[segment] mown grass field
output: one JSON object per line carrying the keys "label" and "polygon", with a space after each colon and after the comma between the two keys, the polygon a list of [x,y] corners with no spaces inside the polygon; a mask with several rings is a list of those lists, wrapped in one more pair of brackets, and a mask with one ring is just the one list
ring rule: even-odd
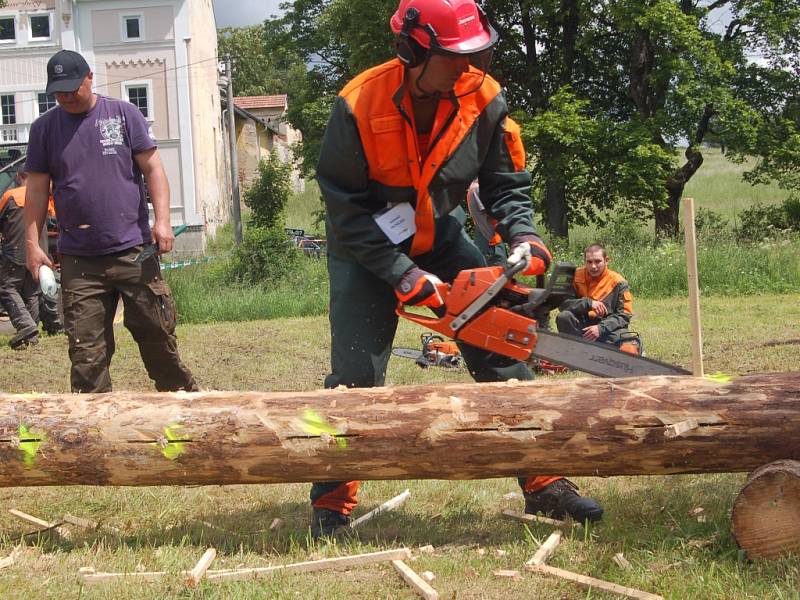
{"label": "mown grass field", "polygon": [[[371,566],[344,573],[280,576],[268,582],[205,584],[195,591],[185,591],[177,576],[165,582],[82,588],[76,570],[85,565],[101,570],[178,570],[191,568],[209,544],[220,552],[213,568],[278,564],[405,546],[414,548],[433,543],[436,551],[410,563],[418,572],[430,570],[442,598],[475,599],[518,597],[573,599],[612,597],[580,590],[569,584],[529,574],[510,580],[493,576],[496,569],[519,569],[551,531],[544,525],[527,528],[499,517],[502,508],[520,509],[521,500],[504,500],[504,494],[518,490],[512,479],[467,482],[429,481],[371,482],[363,486],[359,515],[408,487],[413,495],[402,508],[365,525],[358,538],[317,546],[308,539],[308,485],[294,485],[163,488],[74,488],[0,489],[0,504],[55,521],[66,512],[101,522],[98,532],[77,532],[70,542],[47,536],[26,538],[17,564],[0,572],[0,598],[370,598],[410,599],[415,597],[388,566]],[[729,512],[744,475],[727,475],[578,479],[583,492],[596,496],[606,507],[606,518],[586,535],[570,535],[558,550],[551,564],[680,599],[800,599],[800,564],[796,556],[769,563],[742,562],[729,531]],[[302,390],[318,388],[327,370],[328,332],[325,316],[307,318],[182,326],[179,330],[180,351],[204,389],[257,390]],[[736,374],[797,370],[800,358],[800,294],[737,298],[712,298],[702,301],[707,370]],[[4,392],[68,391],[68,362],[64,337],[49,338],[28,352],[16,353],[0,345],[0,370]],[[648,355],[684,365],[689,363],[689,325],[686,299],[637,300],[636,328],[645,336]],[[111,370],[116,389],[151,390],[129,334],[120,329],[118,351]],[[464,372],[417,368],[412,361],[392,357],[388,378],[389,385],[469,380]],[[0,557],[12,553],[20,536],[33,528],[0,511]],[[416,347],[421,329],[403,322],[395,345]],[[624,572],[610,560],[621,551],[635,567]],[[708,520],[699,523],[690,510],[703,507]],[[268,530],[274,517],[285,520],[280,531]]]}

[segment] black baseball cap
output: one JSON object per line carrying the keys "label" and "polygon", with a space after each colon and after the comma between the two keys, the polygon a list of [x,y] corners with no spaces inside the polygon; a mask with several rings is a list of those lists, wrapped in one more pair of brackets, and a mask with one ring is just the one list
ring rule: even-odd
{"label": "black baseball cap", "polygon": [[56,92],[73,92],[78,89],[88,73],[90,72],[90,67],[86,61],[79,53],[68,50],[61,50],[51,57],[47,64],[47,74],[48,78],[46,90],[46,94],[52,94]]}

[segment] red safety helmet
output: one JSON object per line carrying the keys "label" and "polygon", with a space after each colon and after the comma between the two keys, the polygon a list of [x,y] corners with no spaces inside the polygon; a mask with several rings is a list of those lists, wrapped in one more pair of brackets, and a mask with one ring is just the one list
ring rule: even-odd
{"label": "red safety helmet", "polygon": [[497,42],[498,35],[488,22],[486,16],[473,0],[400,0],[398,8],[390,20],[390,25],[393,32],[401,38],[407,36],[412,38],[423,48],[445,53],[466,55],[478,53],[488,50]]}

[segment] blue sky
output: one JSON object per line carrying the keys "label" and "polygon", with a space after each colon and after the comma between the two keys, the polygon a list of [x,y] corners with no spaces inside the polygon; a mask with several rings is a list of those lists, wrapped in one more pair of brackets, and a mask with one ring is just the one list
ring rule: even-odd
{"label": "blue sky", "polygon": [[253,25],[261,22],[271,15],[279,13],[279,5],[284,0],[212,0],[216,19],[217,27],[237,27]]}

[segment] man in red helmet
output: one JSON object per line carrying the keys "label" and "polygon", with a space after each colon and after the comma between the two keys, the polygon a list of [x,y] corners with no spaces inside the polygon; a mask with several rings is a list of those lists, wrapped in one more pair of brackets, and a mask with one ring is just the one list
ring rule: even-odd
{"label": "man in red helmet", "polygon": [[[332,371],[325,381],[326,388],[382,386],[397,324],[396,302],[438,309],[443,302],[434,285],[440,281],[450,281],[462,270],[486,265],[484,257],[463,231],[465,216],[461,203],[472,180],[478,179],[486,212],[497,221],[497,231],[511,247],[514,260],[527,260],[526,275],[546,272],[552,256],[533,228],[529,178],[518,126],[508,116],[508,108],[499,84],[486,74],[497,35],[474,0],[403,0],[389,23],[396,36],[396,58],[365,71],[346,85],[336,99],[322,144],[317,176],[326,207],[330,293],[331,357]],[[571,483],[560,477],[520,477],[526,499],[526,511],[599,520],[603,509],[592,499],[580,497]],[[327,535],[348,523],[359,485],[359,481],[316,483],[312,488],[312,536]],[[478,382],[532,379],[525,364],[460,343],[461,352],[473,378]]]}

